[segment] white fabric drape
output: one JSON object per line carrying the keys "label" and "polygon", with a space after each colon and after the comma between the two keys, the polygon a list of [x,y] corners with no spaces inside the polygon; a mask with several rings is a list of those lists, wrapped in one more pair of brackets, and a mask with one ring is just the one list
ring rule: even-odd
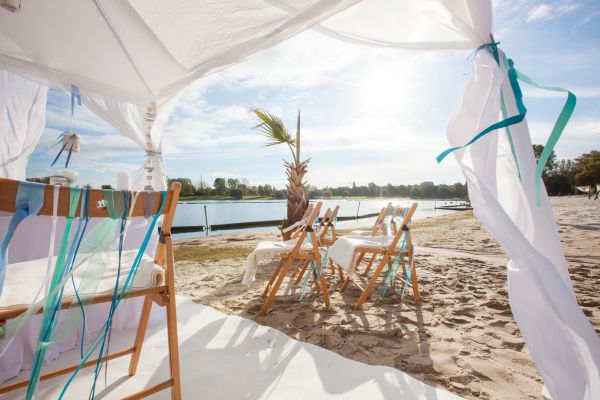
{"label": "white fabric drape", "polygon": [[108,99],[83,95],[82,100],[85,106],[136,143],[146,152],[146,160],[133,179],[131,186],[131,190],[167,190],[165,167],[162,154],[164,128],[177,97],[158,103],[151,103],[145,106],[120,101],[113,99]]}
{"label": "white fabric drape", "polygon": [[[534,186],[535,159],[526,121],[511,128],[522,181],[520,181],[508,138],[504,130],[487,135],[467,149],[456,151],[456,157],[468,182],[470,200],[477,216],[505,249],[510,259],[507,266],[509,296],[512,312],[552,399],[600,399],[600,340],[576,301],[548,197],[543,193],[540,207],[536,206]],[[451,146],[463,145],[478,132],[501,119],[499,92],[501,87],[506,102],[508,115],[518,115],[512,90],[506,74],[487,52],[480,52],[476,58],[475,71],[448,125],[447,133]]]}
{"label": "white fabric drape", "polygon": [[45,125],[47,87],[27,80],[5,71],[0,71],[0,177],[19,180],[24,180],[26,167],[30,156],[39,140]]}

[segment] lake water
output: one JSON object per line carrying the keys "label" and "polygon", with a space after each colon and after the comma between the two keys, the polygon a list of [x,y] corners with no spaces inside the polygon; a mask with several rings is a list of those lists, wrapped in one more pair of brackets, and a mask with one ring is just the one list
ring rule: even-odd
{"label": "lake water", "polygon": [[[173,224],[175,226],[206,225],[204,210],[204,206],[206,206],[208,225],[255,221],[283,219],[286,217],[286,200],[224,201],[199,200],[179,202]],[[338,216],[352,216],[377,213],[390,201],[395,205],[409,206],[415,200],[405,199],[384,199],[345,200],[341,199],[323,201],[322,215],[328,207],[332,208],[339,204],[340,208]],[[434,209],[436,201],[430,200],[417,201],[418,207],[413,219],[421,219],[433,216],[447,214],[456,211],[440,210]],[[340,229],[353,229],[363,227],[372,227],[375,218],[348,221],[340,221],[336,226]],[[193,232],[175,234],[174,238],[192,238],[206,235],[206,232]],[[241,232],[243,230],[228,230],[224,231],[207,232],[210,235]],[[264,228],[250,228],[246,230],[265,230],[276,231],[277,227],[268,227]],[[442,200],[437,200],[438,206],[448,201]]]}

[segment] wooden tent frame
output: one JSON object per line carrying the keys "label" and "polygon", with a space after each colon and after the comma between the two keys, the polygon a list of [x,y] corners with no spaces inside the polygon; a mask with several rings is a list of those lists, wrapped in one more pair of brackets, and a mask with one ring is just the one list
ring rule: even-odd
{"label": "wooden tent frame", "polygon": [[[314,207],[306,222],[293,233],[297,233],[296,242],[292,249],[282,253],[278,263],[261,295],[265,300],[258,316],[265,316],[283,280],[294,262],[298,262],[304,270],[314,260],[317,264],[317,268],[321,269],[321,257],[318,245],[318,238],[313,228],[313,224],[319,214],[322,204],[320,201]],[[322,292],[325,304],[329,308],[330,302],[327,284],[322,273],[317,277],[316,271],[313,271],[317,292]],[[306,250],[302,248],[306,238],[310,236],[311,250]]]}
{"label": "wooden tent frame", "polygon": [[[365,289],[348,274],[340,290],[342,292],[346,290],[351,282],[355,284],[363,292],[356,304],[355,309],[360,309],[370,295],[377,280],[381,274],[386,264],[391,265],[393,257],[400,256],[401,265],[404,274],[406,267],[404,261],[404,256],[408,257],[408,264],[413,265],[413,249],[412,240],[408,226],[419,204],[413,203],[410,208],[402,223],[401,228],[397,230],[392,241],[388,246],[374,247],[369,246],[359,247],[355,248],[355,267],[357,268],[363,260],[366,254],[370,254],[371,258],[363,275],[368,274],[378,254],[383,255]],[[417,303],[420,299],[416,270],[413,266],[410,280],[413,291],[413,295]],[[406,245],[401,254],[396,248],[403,235],[406,235]]]}
{"label": "wooden tent frame", "polygon": [[[170,387],[172,400],[181,400],[180,370],[179,363],[175,287],[174,280],[174,255],[171,234],[171,228],[181,188],[180,183],[174,182],[167,193],[162,213],[164,217],[161,229],[160,239],[157,245],[154,262],[164,269],[165,281],[162,285],[143,289],[132,289],[124,294],[122,298],[145,297],[133,347],[103,356],[104,361],[132,354],[128,374],[133,377],[136,373],[153,302],[166,308],[170,374],[167,380],[122,398],[126,400],[140,399]],[[0,178],[0,211],[15,212],[15,199],[20,181]],[[54,186],[45,184],[44,203],[38,215],[53,216],[53,194]],[[61,187],[59,193],[58,216],[69,216],[69,187]],[[7,320],[13,319],[26,311],[28,306],[17,306],[0,311],[0,325],[4,325]],[[40,382],[49,379],[75,371],[79,363],[62,369],[45,373],[40,376]],[[0,385],[0,394],[10,392],[27,386],[30,380],[23,380],[13,383]],[[131,216],[145,216],[144,196],[139,196],[131,212]],[[108,218],[108,213],[106,208],[89,207],[88,214],[90,218]],[[89,204],[94,205],[104,198],[103,190],[91,189],[89,193]],[[92,297],[91,304],[111,302],[113,294],[104,294]],[[71,308],[72,298],[62,300],[62,309]],[[87,361],[83,366],[88,367],[96,364],[96,359]],[[153,216],[158,212],[160,201],[152,211]],[[77,215],[82,206],[81,201],[77,209]],[[42,313],[44,309],[40,309],[38,313]]]}

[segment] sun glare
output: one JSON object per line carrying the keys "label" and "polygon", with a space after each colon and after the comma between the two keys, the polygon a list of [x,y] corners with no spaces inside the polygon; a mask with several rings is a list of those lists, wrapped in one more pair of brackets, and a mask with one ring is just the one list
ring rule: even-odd
{"label": "sun glare", "polygon": [[358,108],[366,114],[374,117],[379,116],[389,116],[399,112],[404,112],[414,107],[414,90],[415,86],[414,75],[406,70],[409,68],[381,68],[379,69],[373,69],[358,83],[356,100]]}

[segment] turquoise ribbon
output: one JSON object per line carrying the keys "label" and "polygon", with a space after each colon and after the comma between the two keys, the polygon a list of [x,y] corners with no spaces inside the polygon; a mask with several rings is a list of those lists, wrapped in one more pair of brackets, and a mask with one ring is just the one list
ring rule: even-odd
{"label": "turquoise ribbon", "polygon": [[[155,226],[161,214],[165,204],[166,198],[166,192],[162,191],[161,194],[162,200],[158,210],[151,223],[132,265],[131,269],[115,302],[115,309],[117,308],[125,294],[131,289],[146,248],[154,231]],[[63,399],[71,383],[87,361],[103,342],[104,338],[103,334],[105,329],[112,321],[107,320],[100,332],[93,340],[91,345],[86,355],[81,360],[77,368],[69,378],[61,391],[59,398],[59,400]]]}
{"label": "turquoise ribbon", "polygon": [[[527,110],[524,105],[522,92],[518,83],[519,80],[531,86],[544,90],[567,93],[568,95],[565,103],[546,143],[543,151],[538,161],[534,179],[536,202],[537,206],[541,206],[541,185],[543,169],[555,146],[562,134],[573,112],[576,105],[576,96],[569,90],[559,87],[544,86],[537,83],[527,76],[514,68],[514,62],[503,55],[502,60],[502,65],[506,70],[519,114],[504,119],[491,125],[473,137],[469,142],[462,146],[453,147],[442,152],[435,158],[439,164],[446,156],[455,151],[469,146],[477,141],[489,133],[502,128],[506,128],[511,148],[517,167],[519,178],[521,178],[519,165],[517,159],[511,133],[509,127],[519,123],[524,120]],[[497,52],[496,43],[492,43],[481,46],[476,51],[486,48],[491,53],[500,65]],[[501,102],[504,117],[506,112],[503,96]]]}
{"label": "turquoise ribbon", "polygon": [[[537,206],[541,206],[541,189],[542,175],[544,167],[562,134],[575,109],[576,103],[576,96],[570,91],[560,87],[544,86],[537,83],[521,72],[515,70],[518,79],[531,86],[548,91],[567,93],[567,99],[554,125],[549,137],[539,158],[535,174],[535,186],[536,202]],[[512,60],[508,60],[508,64],[512,64]]]}
{"label": "turquoise ribbon", "polygon": [[[26,395],[27,400],[33,399],[40,377],[42,364],[46,353],[47,347],[50,342],[57,323],[61,308],[64,285],[61,289],[53,295],[48,296],[44,304],[44,308],[42,318],[42,322],[39,335]],[[69,188],[70,200],[69,212],[66,224],[49,289],[49,293],[53,292],[58,285],[60,285],[65,274],[67,257],[67,249],[71,232],[74,217],[79,201],[81,189],[77,188]]]}
{"label": "turquoise ribbon", "polygon": [[9,244],[17,228],[22,221],[29,216],[38,214],[43,205],[44,199],[44,185],[36,183],[26,182],[20,182],[17,191],[15,199],[15,213],[11,219],[9,225],[4,233],[0,242],[0,295],[1,295],[5,277],[8,260],[8,250]]}

